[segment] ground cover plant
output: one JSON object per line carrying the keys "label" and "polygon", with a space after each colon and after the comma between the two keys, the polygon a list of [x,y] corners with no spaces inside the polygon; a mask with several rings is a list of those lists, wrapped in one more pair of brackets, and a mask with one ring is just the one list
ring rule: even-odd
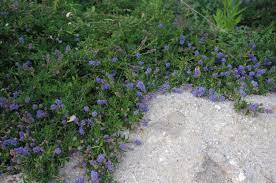
{"label": "ground cover plant", "polygon": [[[118,132],[133,127],[148,109],[146,104],[154,92],[163,93],[167,91],[182,92],[180,85],[189,84],[195,97],[206,97],[215,103],[226,99],[236,101],[236,107],[247,112],[263,111],[258,104],[246,104],[242,99],[248,94],[264,94],[275,89],[275,37],[274,22],[255,27],[236,25],[235,29],[221,32],[214,27],[215,23],[211,18],[212,26],[203,16],[210,18],[217,12],[212,7],[218,8],[216,4],[207,4],[214,13],[208,15],[209,10],[203,11],[197,10],[198,2],[190,3],[188,7],[180,1],[151,0],[85,1],[23,1],[5,0],[0,2],[0,118],[0,169],[2,173],[15,173],[22,172],[27,176],[26,182],[33,180],[40,182],[59,181],[58,168],[64,164],[72,153],[78,151],[84,156],[83,164],[93,182],[111,182],[113,169],[119,159],[121,152],[128,150],[128,142]],[[146,122],[142,120],[141,125],[146,127]],[[79,183],[83,178],[76,179]],[[140,144],[138,138],[135,144]],[[245,16],[242,21],[247,21]]]}

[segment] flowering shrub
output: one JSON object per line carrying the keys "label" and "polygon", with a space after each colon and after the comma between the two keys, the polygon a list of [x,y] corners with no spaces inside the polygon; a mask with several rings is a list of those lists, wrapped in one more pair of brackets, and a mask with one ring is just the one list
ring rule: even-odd
{"label": "flowering shrub", "polygon": [[[115,165],[118,161],[120,153],[129,149],[129,143],[119,132],[132,127],[140,121],[140,128],[147,127],[147,121],[141,120],[143,113],[148,110],[147,103],[157,94],[154,92],[164,93],[169,91],[182,93],[181,85],[186,84],[195,97],[205,97],[216,103],[226,99],[238,101],[242,97],[252,94],[262,94],[275,89],[275,58],[271,49],[264,45],[271,44],[275,35],[274,31],[266,30],[260,32],[243,27],[230,34],[215,35],[203,24],[182,24],[178,22],[174,11],[175,1],[167,1],[155,0],[160,4],[136,3],[132,1],[123,1],[79,4],[61,3],[54,9],[47,5],[32,2],[4,0],[0,2],[0,48],[1,58],[0,87],[0,170],[4,173],[16,173],[22,170],[29,178],[42,182],[48,182],[56,176],[57,170],[71,154],[77,151],[83,155],[84,161],[82,165],[87,171],[87,175],[95,182],[110,182]],[[254,112],[259,108],[253,105],[248,107]],[[76,182],[84,182],[83,177],[76,177]],[[195,19],[189,15],[182,14],[185,19]],[[143,143],[137,139],[134,144],[139,145]]]}

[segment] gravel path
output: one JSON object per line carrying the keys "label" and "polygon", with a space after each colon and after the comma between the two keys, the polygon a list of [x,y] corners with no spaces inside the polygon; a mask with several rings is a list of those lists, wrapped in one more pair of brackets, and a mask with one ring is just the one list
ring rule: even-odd
{"label": "gravel path", "polygon": [[276,94],[271,94],[268,96],[256,96],[248,97],[247,101],[254,101],[259,103],[263,103],[273,109],[274,114],[260,114],[256,117],[240,115],[234,111],[232,102],[217,103],[213,103],[205,99],[193,97],[188,91],[181,94],[170,94],[157,96],[150,104],[150,110],[145,117],[149,122],[148,128],[142,131],[138,131],[130,136],[136,139],[138,135],[143,141],[143,145],[136,148],[132,151],[127,152],[120,165],[115,173],[116,180],[120,183],[236,183],[240,182],[249,183],[269,183],[276,182],[276,117],[275,113],[276,105]]}

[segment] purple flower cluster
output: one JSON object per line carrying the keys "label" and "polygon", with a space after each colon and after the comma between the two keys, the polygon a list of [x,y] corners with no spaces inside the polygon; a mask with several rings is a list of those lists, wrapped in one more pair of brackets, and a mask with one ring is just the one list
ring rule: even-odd
{"label": "purple flower cluster", "polygon": [[88,65],[96,67],[97,66],[101,65],[101,62],[96,60],[90,60],[88,63]]}
{"label": "purple flower cluster", "polygon": [[204,87],[199,87],[195,88],[192,92],[193,95],[197,97],[201,97],[205,95],[206,91],[206,88]]}
{"label": "purple flower cluster", "polygon": [[107,105],[108,104],[107,100],[97,100],[97,104],[100,105]]}
{"label": "purple flower cluster", "polygon": [[146,93],[146,88],[143,82],[139,80],[138,79],[136,86],[139,90],[145,93]]}
{"label": "purple flower cluster", "polygon": [[63,103],[60,99],[56,99],[54,104],[52,104],[50,108],[51,108],[52,111],[56,111],[60,109],[63,109],[64,108],[64,104]]}

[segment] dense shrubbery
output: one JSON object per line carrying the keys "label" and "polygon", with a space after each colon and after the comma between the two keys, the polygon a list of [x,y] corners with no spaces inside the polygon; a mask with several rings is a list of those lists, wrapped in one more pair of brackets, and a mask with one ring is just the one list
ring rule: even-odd
{"label": "dense shrubbery", "polygon": [[[110,181],[114,165],[118,160],[119,152],[127,150],[128,146],[125,139],[119,135],[119,131],[130,128],[141,119],[142,115],[147,109],[148,94],[155,91],[163,92],[167,91],[180,92],[179,86],[186,83],[194,84],[193,93],[197,97],[206,96],[214,102],[228,99],[238,101],[237,109],[246,105],[239,99],[250,94],[263,94],[275,87],[275,58],[273,54],[275,39],[273,25],[260,29],[240,26],[233,33],[222,33],[213,31],[205,21],[186,7],[173,1],[153,0],[134,1],[130,0],[85,2],[79,3],[54,1],[48,4],[20,1],[3,0],[0,5],[0,50],[1,56],[0,89],[0,141],[1,145],[0,156],[0,171],[14,173],[22,171],[31,178],[41,182],[47,182],[56,176],[58,167],[62,165],[72,152],[79,151],[83,154],[85,161],[83,165],[88,169],[92,179],[100,178],[101,182]],[[256,106],[249,106],[252,112],[258,110]]]}

